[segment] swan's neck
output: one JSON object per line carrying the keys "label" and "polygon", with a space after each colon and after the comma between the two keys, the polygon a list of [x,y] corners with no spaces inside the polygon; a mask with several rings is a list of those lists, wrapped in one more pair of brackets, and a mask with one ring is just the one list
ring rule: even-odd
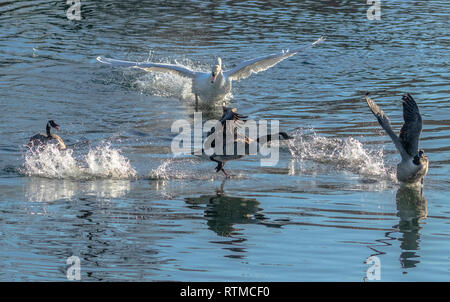
{"label": "swan's neck", "polygon": [[215,81],[214,82],[215,85],[219,85],[223,82],[224,78],[222,71],[223,70],[220,70],[217,76]]}

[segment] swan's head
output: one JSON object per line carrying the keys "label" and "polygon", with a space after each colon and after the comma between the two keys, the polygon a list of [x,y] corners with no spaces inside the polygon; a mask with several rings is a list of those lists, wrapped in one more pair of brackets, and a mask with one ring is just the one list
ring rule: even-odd
{"label": "swan's head", "polygon": [[60,130],[59,125],[58,125],[52,120],[51,119],[48,123],[50,126],[58,130]]}
{"label": "swan's head", "polygon": [[222,70],[222,66],[221,68],[222,63],[221,58],[217,58],[217,65],[213,66],[212,70],[212,74],[211,83],[214,83],[218,75]]}

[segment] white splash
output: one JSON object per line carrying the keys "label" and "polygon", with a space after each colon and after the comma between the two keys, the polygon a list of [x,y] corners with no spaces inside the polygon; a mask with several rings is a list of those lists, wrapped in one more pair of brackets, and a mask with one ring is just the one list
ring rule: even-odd
{"label": "white splash", "polygon": [[289,144],[289,149],[293,158],[301,162],[307,160],[323,164],[327,164],[336,169],[341,169],[356,173],[362,176],[370,178],[382,178],[395,181],[395,172],[393,168],[385,165],[383,149],[371,150],[365,148],[361,142],[354,138],[350,137],[342,139],[322,137],[318,136],[312,129],[308,130],[300,130],[294,135],[295,139]]}
{"label": "white splash", "polygon": [[161,180],[166,180],[170,179],[169,174],[169,168],[168,168],[173,161],[172,159],[169,159],[165,161],[155,169],[151,171],[149,176],[151,180],[152,179]]}
{"label": "white splash", "polygon": [[152,170],[149,174],[149,179],[154,180],[186,180],[190,179],[210,181],[217,178],[222,179],[223,175],[214,172],[215,163],[206,160],[208,170],[206,173],[202,166],[200,167],[202,160],[197,158],[187,158],[181,157],[179,158],[175,157],[164,160],[157,168]]}
{"label": "white splash", "polygon": [[54,145],[49,145],[37,152],[30,150],[25,154],[25,161],[23,167],[18,170],[28,176],[36,176],[59,179],[75,179],[79,180],[100,179],[129,179],[137,177],[137,173],[126,157],[120,154],[120,150],[112,149],[110,145],[104,145],[89,150],[87,155],[77,158],[71,149],[64,150],[60,150]]}
{"label": "white splash", "polygon": [[192,165],[191,160],[183,161],[177,161],[173,158],[169,158],[161,163],[157,168],[152,170],[149,175],[150,179],[157,180],[183,179],[191,178],[188,172],[193,169],[186,165]]}
{"label": "white splash", "polygon": [[194,101],[194,96],[191,91],[192,89],[192,83],[190,79],[186,78],[174,74],[150,72],[144,75],[138,79],[132,85],[137,88],[140,92],[162,97],[171,97],[180,99],[186,101]]}

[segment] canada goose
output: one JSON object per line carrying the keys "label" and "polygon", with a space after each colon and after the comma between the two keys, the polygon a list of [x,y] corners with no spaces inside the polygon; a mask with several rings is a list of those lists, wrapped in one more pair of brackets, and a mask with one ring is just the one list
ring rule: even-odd
{"label": "canada goose", "polygon": [[376,103],[370,99],[367,92],[366,96],[366,100],[369,107],[381,126],[391,138],[401,156],[401,161],[397,166],[397,178],[400,182],[409,183],[415,183],[419,182],[423,183],[423,179],[428,170],[428,159],[423,150],[419,150],[418,148],[420,136],[422,129],[422,119],[417,105],[412,96],[408,93],[402,97],[403,113],[404,122],[398,137],[392,129],[389,119]]}
{"label": "canada goose", "polygon": [[58,130],[60,129],[58,125],[52,120],[49,120],[46,126],[46,134],[37,134],[31,137],[28,145],[30,148],[37,147],[41,147],[50,143],[57,143],[59,148],[59,149],[63,150],[66,149],[66,145],[63,141],[58,135],[50,133],[51,127],[52,127]]}
{"label": "canada goose", "polygon": [[[252,139],[237,132],[237,128],[240,127],[243,122],[242,118],[247,118],[247,116],[240,115],[236,112],[236,108],[223,107],[223,114],[220,120],[221,127],[215,135],[216,130],[214,127],[207,135],[205,145],[209,144],[213,149],[215,146],[215,139],[222,133],[223,150],[222,154],[213,154],[208,158],[217,163],[216,172],[222,171],[227,178],[230,175],[224,170],[224,166],[227,161],[239,159],[243,157],[251,154],[250,146],[252,142]],[[274,135],[269,134],[267,135],[261,136],[256,139],[257,147],[261,144],[275,140],[285,140],[293,138],[284,132],[279,132]],[[227,136],[233,145],[233,146],[227,148]],[[244,144],[244,150],[239,150],[239,145]],[[227,121],[233,121],[228,123]],[[226,150],[231,149],[233,150]]]}
{"label": "canada goose", "polygon": [[184,77],[191,78],[193,82],[192,87],[192,92],[195,96],[196,104],[197,108],[199,98],[205,102],[214,102],[222,100],[231,90],[231,84],[233,80],[240,80],[249,77],[252,73],[256,73],[267,70],[285,59],[290,57],[303,50],[313,46],[325,40],[326,38],[322,37],[317,40],[308,46],[261,57],[244,61],[232,69],[225,71],[222,68],[222,60],[218,57],[216,64],[212,66],[211,73],[207,72],[193,71],[186,67],[180,65],[145,62],[134,62],[101,57],[97,57],[97,61],[113,66],[130,67],[134,67],[143,69],[147,71],[155,71],[169,73],[175,73]]}

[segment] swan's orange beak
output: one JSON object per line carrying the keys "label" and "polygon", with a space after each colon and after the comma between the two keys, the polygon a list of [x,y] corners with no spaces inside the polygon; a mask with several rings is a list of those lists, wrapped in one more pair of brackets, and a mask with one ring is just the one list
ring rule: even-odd
{"label": "swan's orange beak", "polygon": [[217,75],[212,75],[211,79],[211,83],[214,83],[217,77]]}

